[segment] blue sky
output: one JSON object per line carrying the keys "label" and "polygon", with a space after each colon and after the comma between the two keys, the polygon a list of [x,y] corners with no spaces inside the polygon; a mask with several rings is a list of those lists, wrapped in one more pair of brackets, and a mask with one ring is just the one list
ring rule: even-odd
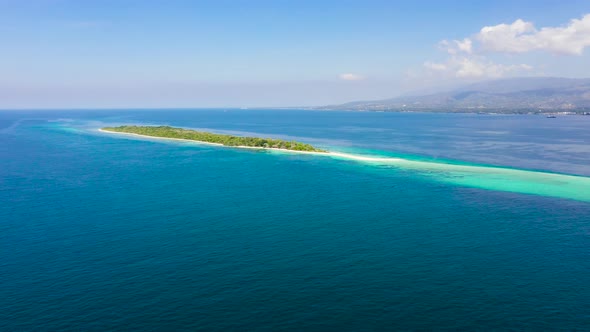
{"label": "blue sky", "polygon": [[590,58],[586,49],[590,42],[590,2],[586,1],[319,1],[184,1],[0,0],[0,108],[121,107],[221,107],[315,105],[392,97],[406,92],[456,85],[479,80],[516,76],[545,76],[590,77]]}

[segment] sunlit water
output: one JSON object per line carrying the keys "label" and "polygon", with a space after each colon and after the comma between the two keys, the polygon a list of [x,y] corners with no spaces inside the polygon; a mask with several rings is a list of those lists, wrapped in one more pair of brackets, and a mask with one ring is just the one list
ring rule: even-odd
{"label": "sunlit water", "polygon": [[[238,110],[76,111],[0,112],[0,241],[4,258],[0,262],[0,330],[34,330],[177,329],[228,330],[326,329],[335,330],[402,329],[583,329],[589,325],[590,211],[590,117],[481,116],[474,115]],[[200,144],[115,136],[95,131],[102,126],[122,124],[164,124],[226,133],[294,139],[344,154],[323,156],[217,147]]]}

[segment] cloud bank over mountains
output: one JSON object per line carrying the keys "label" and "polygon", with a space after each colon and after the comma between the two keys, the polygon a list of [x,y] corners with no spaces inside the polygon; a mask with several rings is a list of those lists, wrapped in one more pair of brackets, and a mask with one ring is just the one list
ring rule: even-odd
{"label": "cloud bank over mountains", "polygon": [[529,22],[519,19],[510,24],[505,23],[492,26],[484,26],[478,33],[460,40],[442,40],[437,46],[449,55],[444,62],[436,62],[428,61],[423,64],[425,69],[432,75],[447,77],[476,79],[481,78],[496,78],[511,75],[521,75],[534,70],[533,66],[525,63],[516,63],[504,64],[496,63],[489,59],[489,55],[496,54],[521,54],[531,52],[546,52],[556,55],[579,56],[583,54],[585,48],[590,46],[590,14],[586,14],[579,19],[572,19],[568,24],[561,26],[536,28],[533,22]]}

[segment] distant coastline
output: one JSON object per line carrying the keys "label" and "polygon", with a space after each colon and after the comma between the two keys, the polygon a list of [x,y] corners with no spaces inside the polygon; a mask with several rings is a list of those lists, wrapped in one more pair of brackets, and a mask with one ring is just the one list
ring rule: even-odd
{"label": "distant coastline", "polygon": [[338,111],[361,112],[396,113],[428,113],[451,114],[468,114],[491,115],[529,115],[546,116],[550,115],[567,116],[590,116],[590,109],[586,108],[577,110],[549,109],[515,109],[493,108],[446,108],[442,107],[438,108],[408,108],[410,107],[390,108],[381,106],[357,107],[350,107],[335,105],[337,106],[325,106],[310,108],[307,109],[319,111]]}
{"label": "distant coastline", "polygon": [[546,115],[550,114],[567,115],[590,115],[590,78],[580,79],[553,77],[515,77],[501,79],[482,81],[452,88],[447,88],[418,91],[387,99],[375,100],[353,101],[341,104],[316,107],[318,109],[331,110],[335,109],[344,110],[396,112],[430,112],[453,113],[504,114],[535,114]]}

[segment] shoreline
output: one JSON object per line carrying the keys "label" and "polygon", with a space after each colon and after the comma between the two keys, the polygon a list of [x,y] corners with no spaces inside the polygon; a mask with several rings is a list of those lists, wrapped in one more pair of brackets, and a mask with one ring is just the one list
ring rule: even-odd
{"label": "shoreline", "polygon": [[488,165],[469,165],[446,163],[442,163],[431,161],[420,161],[408,159],[392,157],[376,157],[359,155],[342,152],[328,151],[324,152],[302,151],[285,149],[244,146],[229,146],[217,143],[187,139],[163,137],[144,135],[133,133],[109,131],[99,128],[98,131],[103,133],[128,136],[167,141],[177,141],[228,148],[232,148],[256,150],[260,150],[276,152],[315,155],[343,159],[370,162],[395,163],[398,165],[403,164],[427,164],[434,168],[451,168],[455,170],[468,170],[471,172],[490,173],[490,169],[496,172],[523,172],[553,176],[561,176],[583,178],[590,178],[586,176],[573,174],[548,172],[543,170],[534,170]]}
{"label": "shoreline", "polygon": [[177,138],[161,137],[122,132],[109,131],[101,129],[97,130],[104,133],[113,134],[126,135],[131,136],[161,140],[168,140],[175,141],[190,142],[200,144],[216,146],[228,148],[235,148],[257,150],[265,150],[297,153],[304,154],[323,155],[327,155],[332,152],[324,152],[302,151],[285,149],[273,148],[258,147],[246,146],[230,146],[219,143],[214,143],[203,141],[194,140]]}
{"label": "shoreline", "polygon": [[103,133],[124,135],[145,138],[186,142],[190,142],[200,144],[209,145],[227,148],[233,148],[270,151],[292,153],[314,155],[341,158],[353,160],[364,161],[383,162],[402,161],[405,159],[388,157],[367,157],[340,152],[328,151],[324,152],[302,151],[285,149],[260,147],[242,146],[229,146],[218,143],[214,143],[202,141],[186,139],[151,136],[132,133],[110,131],[99,128],[98,131]]}
{"label": "shoreline", "polygon": [[516,193],[576,200],[584,202],[590,202],[590,195],[588,190],[590,186],[590,177],[570,174],[563,174],[544,171],[497,167],[489,165],[461,165],[422,161],[391,157],[380,157],[364,156],[341,152],[322,152],[300,151],[283,149],[241,146],[226,146],[222,144],[197,141],[193,140],[150,136],[132,133],[114,132],[98,129],[103,133],[116,134],[147,139],[191,142],[197,144],[206,144],[229,148],[268,150],[272,152],[303,154],[328,157],[335,159],[394,166],[401,169],[419,172],[432,180],[450,184],[457,186],[487,190]]}
{"label": "shoreline", "polygon": [[126,135],[135,137],[159,140],[181,141],[198,144],[209,145],[227,148],[232,148],[256,150],[263,150],[273,152],[304,154],[330,157],[336,159],[344,159],[357,161],[372,162],[390,163],[398,165],[405,165],[411,168],[410,164],[429,164],[431,169],[452,169],[456,171],[467,171],[471,173],[492,173],[515,172],[522,172],[548,176],[556,176],[582,178],[590,178],[582,175],[569,174],[549,172],[542,170],[532,170],[498,166],[490,165],[467,165],[459,164],[439,163],[432,161],[419,161],[408,159],[392,157],[377,157],[358,155],[349,153],[329,151],[323,152],[303,151],[273,148],[242,146],[229,146],[221,144],[195,140],[175,138],[161,137],[122,132],[117,132],[98,129],[99,132],[110,134]]}

